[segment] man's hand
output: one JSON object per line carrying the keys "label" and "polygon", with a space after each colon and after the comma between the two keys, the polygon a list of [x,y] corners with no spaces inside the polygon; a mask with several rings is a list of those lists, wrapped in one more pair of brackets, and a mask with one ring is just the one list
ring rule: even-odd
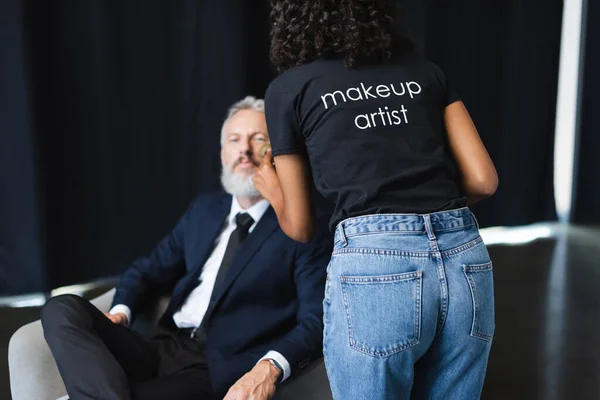
{"label": "man's hand", "polygon": [[269,400],[275,395],[276,387],[276,383],[279,379],[281,372],[267,360],[263,360],[256,365],[253,369],[237,381],[229,390],[224,400]]}
{"label": "man's hand", "polygon": [[114,314],[104,313],[107,318],[111,320],[114,324],[121,325],[126,325],[127,323],[127,316],[123,313],[116,313]]}

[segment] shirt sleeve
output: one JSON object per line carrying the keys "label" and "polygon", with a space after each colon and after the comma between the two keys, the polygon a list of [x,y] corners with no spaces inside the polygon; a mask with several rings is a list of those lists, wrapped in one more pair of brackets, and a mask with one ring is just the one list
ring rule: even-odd
{"label": "shirt sleeve", "polygon": [[447,106],[457,101],[460,101],[461,99],[460,95],[458,93],[451,84],[449,84],[447,79],[446,78],[445,99],[446,106]]}
{"label": "shirt sleeve", "polygon": [[131,319],[131,311],[129,307],[125,305],[121,304],[118,304],[111,308],[110,312],[108,313],[112,315],[114,314],[121,313],[125,314],[127,318],[126,325],[127,326],[129,326]]}
{"label": "shirt sleeve", "polygon": [[273,156],[287,154],[300,153],[305,151],[305,140],[299,128],[296,113],[296,100],[275,82],[268,87],[265,97],[265,114],[267,123],[267,127],[271,143],[272,151]]}
{"label": "shirt sleeve", "polygon": [[443,108],[457,101],[461,100],[460,96],[449,80],[447,75],[437,64],[433,64],[434,73],[436,78],[440,85],[442,93]]}
{"label": "shirt sleeve", "polygon": [[258,362],[265,360],[272,359],[281,365],[283,369],[283,376],[281,382],[285,381],[287,379],[291,376],[291,367],[289,363],[285,357],[280,353],[276,351],[269,351],[265,356],[261,358]]}

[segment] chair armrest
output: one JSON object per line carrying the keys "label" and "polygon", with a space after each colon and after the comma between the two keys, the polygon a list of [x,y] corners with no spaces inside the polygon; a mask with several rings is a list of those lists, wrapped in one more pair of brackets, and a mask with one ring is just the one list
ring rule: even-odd
{"label": "chair armrest", "polygon": [[116,290],[115,288],[114,288],[91,300],[90,301],[93,305],[97,307],[100,311],[104,312],[108,312],[112,303]]}
{"label": "chair armrest", "polygon": [[54,360],[43,336],[41,321],[37,320],[21,327],[14,333],[9,342],[8,355],[11,391],[13,400],[26,400],[30,399],[53,400],[65,395],[66,391]]}
{"label": "chair armrest", "polygon": [[276,393],[275,400],[303,400],[307,399],[322,400],[332,400],[332,396],[326,371],[323,357],[314,361],[296,376],[292,376],[289,380],[283,383]]}
{"label": "chair armrest", "polygon": [[[41,322],[38,320],[21,327],[11,337],[8,349],[8,355],[11,391],[13,400],[55,400],[67,394],[55,362],[44,338]],[[110,307],[115,290],[113,289],[90,301],[104,313]]]}

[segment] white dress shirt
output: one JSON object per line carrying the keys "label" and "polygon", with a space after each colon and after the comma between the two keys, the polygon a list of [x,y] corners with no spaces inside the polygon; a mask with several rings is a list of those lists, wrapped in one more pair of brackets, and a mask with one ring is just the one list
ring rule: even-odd
{"label": "white dress shirt", "polygon": [[[200,326],[208,308],[220,265],[224,257],[227,245],[231,234],[236,228],[235,218],[238,213],[243,212],[248,213],[255,221],[249,230],[249,234],[253,231],[259,221],[269,207],[269,203],[264,199],[244,211],[234,195],[232,201],[231,208],[224,227],[214,244],[213,250],[203,267],[199,280],[199,284],[188,296],[179,310],[173,314],[173,320],[178,328],[192,328]],[[269,351],[259,362],[269,358],[278,362],[284,368],[282,381],[286,379],[291,375],[291,367],[283,355],[275,351]],[[131,321],[131,311],[127,305],[117,304],[109,312],[110,314],[123,313],[127,316],[127,322]]]}
{"label": "white dress shirt", "polygon": [[255,222],[250,226],[249,233],[251,233],[261,218],[268,208],[269,204],[266,200],[262,200],[246,210],[243,210],[234,196],[233,198],[230,213],[228,217],[223,230],[217,238],[215,242],[213,251],[203,267],[202,272],[199,278],[200,284],[192,291],[184,302],[180,310],[173,315],[173,319],[176,325],[180,328],[192,328],[199,327],[208,308],[218,272],[221,264],[224,257],[227,245],[232,232],[236,229],[236,215],[241,212],[245,212],[249,214]]}

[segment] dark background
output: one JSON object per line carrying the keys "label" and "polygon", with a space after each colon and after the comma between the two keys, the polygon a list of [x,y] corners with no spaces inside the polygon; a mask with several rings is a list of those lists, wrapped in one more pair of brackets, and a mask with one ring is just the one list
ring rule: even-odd
{"label": "dark background", "polygon": [[[1,0],[0,13],[0,295],[47,291],[56,287],[119,274],[135,258],[147,253],[171,228],[196,193],[219,188],[219,133],[228,106],[248,94],[261,97],[273,74],[268,61],[268,12],[266,2],[254,0],[184,1],[65,1]],[[553,144],[562,8],[560,0],[422,0],[402,1],[407,29],[421,45],[426,55],[442,66],[464,99],[501,176],[499,190],[493,198],[473,208],[482,226],[509,226],[556,220],[553,196]],[[576,223],[598,223],[600,195],[599,161],[595,154],[598,144],[596,112],[599,62],[591,34],[598,36],[600,21],[599,5],[590,4],[582,111],[575,217]]]}
{"label": "dark background", "polygon": [[586,23],[585,54],[582,65],[583,81],[581,88],[581,111],[579,148],[577,164],[577,185],[575,193],[574,212],[574,221],[583,224],[591,222],[598,223],[600,219],[600,126],[598,118],[600,107],[598,92],[600,88],[600,56],[599,52],[600,38],[600,2],[592,0],[587,0],[587,18]]}

